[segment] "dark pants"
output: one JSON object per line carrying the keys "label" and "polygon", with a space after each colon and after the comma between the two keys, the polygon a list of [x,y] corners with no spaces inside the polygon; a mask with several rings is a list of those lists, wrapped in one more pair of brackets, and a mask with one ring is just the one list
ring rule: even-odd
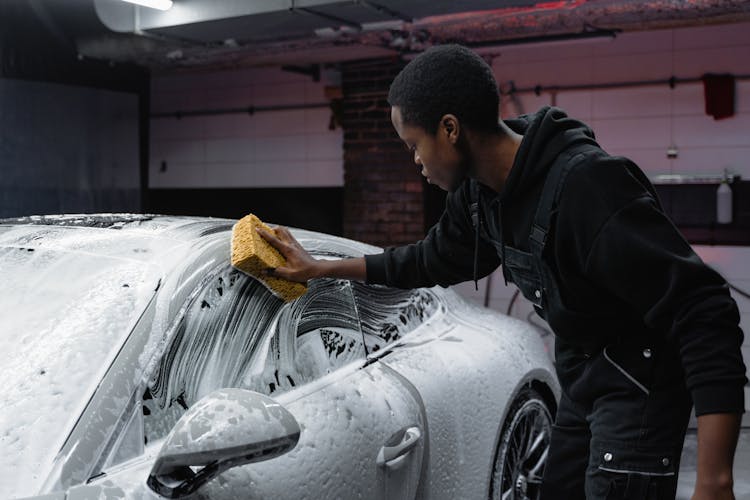
{"label": "dark pants", "polygon": [[558,367],[563,393],[552,434],[550,452],[545,469],[541,498],[545,500],[586,499],[662,500],[675,498],[681,452],[692,403],[685,387],[683,375],[675,352],[636,343],[632,345],[611,345],[596,354],[567,355],[557,360],[564,365]]}

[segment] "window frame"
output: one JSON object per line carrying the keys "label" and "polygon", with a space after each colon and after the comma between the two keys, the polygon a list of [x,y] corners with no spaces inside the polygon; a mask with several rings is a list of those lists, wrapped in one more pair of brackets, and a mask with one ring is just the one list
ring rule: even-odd
{"label": "window frame", "polygon": [[[352,291],[354,295],[363,334],[366,339],[366,329],[364,325],[363,314],[359,311],[362,309],[360,305],[360,294],[358,294],[358,288],[371,290],[376,289],[388,290],[394,293],[399,291],[409,296],[410,301],[418,294],[424,294],[434,305],[418,325],[412,327],[392,340],[386,341],[384,345],[370,352],[367,342],[365,339],[365,346],[367,350],[368,359],[376,359],[387,355],[393,348],[401,343],[426,322],[433,318],[442,311],[442,301],[440,295],[433,290],[428,288],[401,289],[382,285],[375,285],[362,282],[352,282]],[[382,302],[379,303],[384,307],[390,307]]]}

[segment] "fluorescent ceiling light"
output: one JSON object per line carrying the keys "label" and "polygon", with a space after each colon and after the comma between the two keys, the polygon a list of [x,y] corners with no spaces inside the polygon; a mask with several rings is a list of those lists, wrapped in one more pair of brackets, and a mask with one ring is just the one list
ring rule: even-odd
{"label": "fluorescent ceiling light", "polygon": [[134,4],[165,11],[171,8],[173,4],[173,0],[122,0]]}

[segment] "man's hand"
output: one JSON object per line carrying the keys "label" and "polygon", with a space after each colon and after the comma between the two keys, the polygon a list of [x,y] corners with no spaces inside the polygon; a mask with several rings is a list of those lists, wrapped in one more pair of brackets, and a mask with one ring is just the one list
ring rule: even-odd
{"label": "man's hand", "polygon": [[311,256],[290,233],[289,230],[283,227],[277,227],[274,234],[259,227],[257,231],[266,241],[279,251],[286,260],[286,266],[266,270],[267,275],[291,281],[305,283],[310,279],[315,278],[320,276],[319,271],[316,265],[319,262]]}
{"label": "man's hand", "polygon": [[741,415],[728,413],[702,415],[698,417],[698,445],[697,476],[695,488],[692,500],[734,500],[733,487],[733,461],[740,427]]}
{"label": "man's hand", "polygon": [[363,257],[332,260],[322,260],[314,259],[300,244],[285,227],[277,227],[274,234],[257,227],[257,230],[264,239],[281,253],[286,260],[286,265],[275,269],[266,270],[267,275],[297,282],[305,283],[310,279],[324,277],[362,281],[366,281],[366,263]]}

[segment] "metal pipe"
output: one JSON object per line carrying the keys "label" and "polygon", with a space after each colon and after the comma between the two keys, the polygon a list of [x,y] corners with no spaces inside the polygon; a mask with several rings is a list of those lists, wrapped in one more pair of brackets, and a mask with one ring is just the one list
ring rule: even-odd
{"label": "metal pipe", "polygon": [[410,16],[406,15],[377,3],[366,0],[354,0],[355,4],[359,4],[376,11],[387,15],[395,19],[399,19],[405,22],[411,23],[415,20]]}
{"label": "metal pipe", "polygon": [[220,115],[233,114],[247,114],[251,115],[260,112],[313,109],[320,108],[330,108],[330,103],[311,103],[309,104],[277,105],[265,106],[252,106],[232,108],[198,109],[194,110],[151,113],[149,118],[174,118],[179,119],[187,117]]}
{"label": "metal pipe", "polygon": [[361,32],[363,29],[361,24],[350,20],[329,14],[310,8],[292,6],[289,10],[294,13],[300,13],[314,16],[348,26],[356,30]]}
{"label": "metal pipe", "polygon": [[[684,78],[672,77],[668,79],[660,79],[592,84],[567,85],[553,86],[545,86],[539,85],[532,87],[516,88],[511,80],[509,90],[500,90],[501,95],[508,96],[518,93],[534,93],[539,96],[542,92],[553,92],[587,90],[597,90],[648,86],[661,85],[666,84],[673,88],[676,84],[693,83],[702,82],[702,77]],[[744,74],[742,75],[735,75],[735,80],[750,80],[750,74]]]}
{"label": "metal pipe", "polygon": [[[533,92],[538,95],[545,91],[554,93],[564,91],[609,89],[659,85],[666,84],[673,87],[677,84],[702,82],[702,77],[686,78],[680,78],[672,77],[668,79],[642,80],[638,81],[558,86],[544,86],[538,85],[534,87],[516,88],[511,80],[510,84],[510,90],[500,90],[502,96],[512,96],[516,94]],[[228,114],[253,114],[257,112],[323,108],[331,107],[329,103],[314,103],[310,104],[279,105],[273,106],[251,106],[239,108],[226,108],[199,110],[179,111],[155,113],[150,114],[150,118],[159,118],[172,117],[179,118],[194,116],[204,116]],[[750,80],[750,74],[744,75],[735,75],[735,80]]]}

